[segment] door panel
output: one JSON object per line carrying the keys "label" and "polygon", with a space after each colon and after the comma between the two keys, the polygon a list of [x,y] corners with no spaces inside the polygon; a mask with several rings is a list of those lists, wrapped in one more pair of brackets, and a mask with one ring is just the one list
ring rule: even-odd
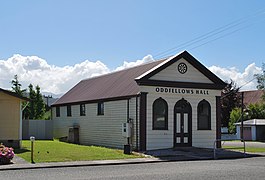
{"label": "door panel", "polygon": [[184,127],[184,133],[188,133],[188,113],[184,113],[184,125],[183,123]]}
{"label": "door panel", "polygon": [[182,99],[176,103],[174,110],[174,121],[175,125],[174,134],[174,147],[191,146],[192,144],[192,124],[191,112],[192,112],[190,104],[186,101],[186,100]]}
{"label": "door panel", "polygon": [[176,118],[176,122],[177,120],[176,125],[176,133],[181,133],[181,124],[180,126],[181,122],[181,114],[179,113],[177,113]]}

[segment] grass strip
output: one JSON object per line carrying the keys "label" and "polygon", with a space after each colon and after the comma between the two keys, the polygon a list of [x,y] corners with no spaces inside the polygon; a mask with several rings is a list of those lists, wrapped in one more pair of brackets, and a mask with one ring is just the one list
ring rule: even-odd
{"label": "grass strip", "polygon": [[[58,141],[58,140],[51,141],[43,140],[36,140],[34,143],[34,162],[38,163],[43,162],[57,162],[76,161],[99,160],[107,160],[122,159],[137,158],[142,157],[137,155],[129,155],[123,154],[123,150],[112,149],[103,147],[93,146],[89,146],[72,144]],[[15,149],[15,154],[29,162],[31,162],[31,142],[28,140],[22,140],[22,147],[24,148],[19,149]]]}
{"label": "grass strip", "polygon": [[[257,153],[258,152],[265,153],[265,148],[250,147],[246,147],[246,152]],[[233,146],[224,146],[221,148],[225,149],[234,150],[232,149],[237,150],[244,152],[242,151],[244,151],[243,147]]]}

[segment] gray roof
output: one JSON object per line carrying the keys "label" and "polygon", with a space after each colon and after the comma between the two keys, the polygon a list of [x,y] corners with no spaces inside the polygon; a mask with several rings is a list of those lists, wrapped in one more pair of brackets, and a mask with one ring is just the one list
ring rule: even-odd
{"label": "gray roof", "polygon": [[244,92],[244,101],[243,101],[246,106],[250,104],[262,103],[263,99],[262,97],[264,93],[263,90],[253,90],[249,91],[242,91],[238,93]]}
{"label": "gray roof", "polygon": [[[247,120],[243,122],[243,125],[253,126],[256,125],[265,125],[265,119],[250,119],[252,120]],[[241,125],[241,122],[237,123],[234,124],[236,125]]]}
{"label": "gray roof", "polygon": [[145,72],[153,68],[158,65],[166,59],[156,61],[142,65],[111,73],[104,75],[91,78],[83,80],[76,85],[59,99],[52,105],[67,104],[72,104],[74,103],[90,101],[102,99],[107,99],[119,97],[124,97],[135,96],[140,92],[140,88],[134,79],[141,75]]}
{"label": "gray roof", "polygon": [[[141,65],[115,72],[104,75],[83,80],[76,85],[59,99],[51,105],[54,106],[71,104],[88,103],[112,100],[123,99],[139,95],[140,91],[140,85],[145,85],[150,86],[159,85],[169,87],[197,88],[204,88],[202,87],[213,89],[222,89],[226,84],[186,51],[184,51],[174,56],[164,59]],[[214,83],[207,84],[181,82],[163,81],[165,82],[150,80],[149,78],[180,59],[183,58],[189,62],[203,74],[210,79]]]}

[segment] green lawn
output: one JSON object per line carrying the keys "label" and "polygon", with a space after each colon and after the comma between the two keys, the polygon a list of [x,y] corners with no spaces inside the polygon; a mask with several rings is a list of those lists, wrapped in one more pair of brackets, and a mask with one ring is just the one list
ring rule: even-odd
{"label": "green lawn", "polygon": [[[63,142],[59,142],[58,140],[50,141],[40,140],[34,141],[34,162],[38,163],[39,162],[62,162],[69,161],[92,160],[110,160],[117,159],[138,158],[142,156],[135,155],[125,155],[122,150],[111,149],[102,147],[90,146],[71,144]],[[22,143],[23,149],[15,149],[15,154],[29,162],[31,162],[31,153],[30,148],[31,142],[28,140],[23,140]]]}
{"label": "green lawn", "polygon": [[[265,153],[265,148],[261,148],[251,147],[246,147],[246,152],[256,153],[260,152]],[[243,147],[239,147],[227,146],[223,146],[222,148],[231,150],[235,150],[244,151]]]}

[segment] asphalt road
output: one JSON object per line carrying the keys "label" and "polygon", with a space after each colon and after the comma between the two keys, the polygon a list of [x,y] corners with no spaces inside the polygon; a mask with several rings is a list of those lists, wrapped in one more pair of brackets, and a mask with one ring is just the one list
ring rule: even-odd
{"label": "asphalt road", "polygon": [[243,180],[248,179],[253,179],[257,180],[260,179],[265,180],[265,157],[258,157],[254,158],[250,158],[231,160],[188,161],[169,162],[145,164],[118,165],[81,167],[67,168],[34,169],[30,170],[16,170],[0,171],[0,179],[25,179],[29,180],[32,179],[36,180],[46,179],[44,180],[53,179],[58,179],[56,180],[65,179],[111,179],[143,179],[147,180],[160,179],[185,179],[208,180],[216,179],[220,180],[237,179]]}

